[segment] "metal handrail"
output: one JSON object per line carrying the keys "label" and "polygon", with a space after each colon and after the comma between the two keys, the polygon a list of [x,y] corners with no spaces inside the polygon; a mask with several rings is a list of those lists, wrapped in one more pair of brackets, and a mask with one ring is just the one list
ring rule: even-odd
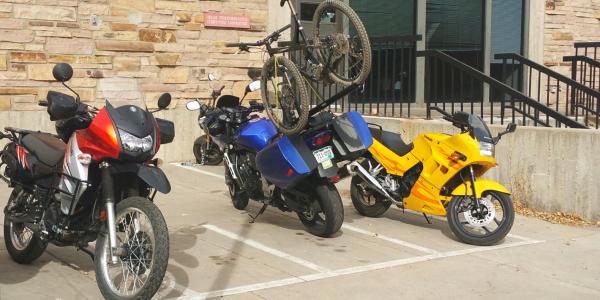
{"label": "metal handrail", "polygon": [[494,56],[495,59],[513,59],[521,63],[539,71],[545,74],[565,83],[582,91],[594,97],[600,98],[600,92],[592,89],[576,81],[553,70],[526,58],[518,54],[514,53],[501,53]]}
{"label": "metal handrail", "polygon": [[[569,127],[576,128],[588,128],[588,127],[571,119],[567,116],[562,114],[531,98],[525,95],[519,91],[509,86],[458,60],[438,50],[425,50],[423,51],[417,51],[417,57],[435,57],[478,80],[488,84],[493,88],[498,90],[515,98],[543,113],[553,118],[559,122]],[[540,120],[541,124],[546,125]]]}

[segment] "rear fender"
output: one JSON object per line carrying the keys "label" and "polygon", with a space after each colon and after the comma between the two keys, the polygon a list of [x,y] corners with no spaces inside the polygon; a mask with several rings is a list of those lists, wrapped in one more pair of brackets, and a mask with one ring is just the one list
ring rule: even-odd
{"label": "rear fender", "polygon": [[[478,198],[481,198],[484,192],[489,191],[495,191],[509,195],[511,194],[505,187],[498,183],[492,180],[482,179],[477,179],[475,182],[475,187],[476,193]],[[451,194],[453,196],[459,196],[472,195],[471,183],[466,181],[466,184],[462,184],[453,190]]]}

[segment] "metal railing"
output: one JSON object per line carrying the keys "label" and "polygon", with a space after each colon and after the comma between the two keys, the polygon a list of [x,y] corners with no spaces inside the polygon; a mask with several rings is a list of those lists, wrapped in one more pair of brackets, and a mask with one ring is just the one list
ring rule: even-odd
{"label": "metal railing", "polygon": [[[358,111],[365,115],[369,115],[393,117],[410,117],[411,111],[411,104],[415,102],[415,84],[414,79],[416,60],[416,41],[421,40],[421,35],[416,36],[403,36],[381,37],[371,39],[372,55],[372,69],[369,76],[361,88],[340,99],[334,104],[330,106],[330,111],[337,112]],[[309,95],[313,106],[343,90],[344,86],[337,84],[322,82],[310,82]],[[301,68],[307,68],[307,63],[302,50],[288,52],[288,57],[294,61]],[[290,42],[280,42],[285,44]]]}
{"label": "metal railing", "polygon": [[[576,121],[590,127],[594,127],[598,128],[599,124],[598,119],[600,92],[544,66],[514,53],[496,54],[495,59],[502,59],[503,65],[503,74],[509,70],[519,69],[526,78],[523,93],[530,97],[534,98],[558,112],[570,117]],[[509,84],[515,88],[514,81]],[[545,120],[548,121],[548,115]]]}
{"label": "metal railing", "polygon": [[600,42],[576,42],[578,43],[574,43],[575,51],[575,56],[586,56],[592,58],[593,60],[597,60],[598,59],[600,54],[598,50],[600,47]]}
{"label": "metal railing", "polygon": [[[541,95],[534,99],[530,88],[528,94],[519,91],[516,84],[512,86],[495,79],[472,67],[442,52],[435,50],[418,51],[416,56],[422,56],[426,58],[425,91],[427,117],[432,118],[432,112],[441,110],[450,113],[457,111],[466,111],[480,116],[492,124],[497,123],[503,124],[509,122],[515,122],[524,125],[555,127],[587,128],[587,127],[557,110],[551,108],[549,104],[539,100]],[[488,86],[492,101],[484,101],[484,83]],[[514,82],[518,81],[515,77]]]}
{"label": "metal railing", "polygon": [[600,90],[600,62],[597,61],[587,56],[564,56],[563,59],[564,62],[571,62],[571,79],[581,83],[595,90]]}

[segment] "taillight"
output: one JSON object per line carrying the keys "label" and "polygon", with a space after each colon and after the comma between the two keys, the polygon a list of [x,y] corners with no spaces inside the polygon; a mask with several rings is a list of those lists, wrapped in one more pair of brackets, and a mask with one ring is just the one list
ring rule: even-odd
{"label": "taillight", "polygon": [[311,145],[313,148],[317,148],[325,145],[331,141],[332,137],[331,132],[327,131],[325,131],[314,136],[311,141]]}

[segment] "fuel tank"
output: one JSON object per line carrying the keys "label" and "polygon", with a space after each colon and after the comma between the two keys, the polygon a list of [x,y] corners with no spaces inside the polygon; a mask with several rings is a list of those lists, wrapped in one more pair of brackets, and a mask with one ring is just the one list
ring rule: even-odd
{"label": "fuel tank", "polygon": [[277,130],[273,123],[269,120],[263,119],[258,119],[250,121],[240,128],[237,132],[235,136],[235,140],[240,144],[248,148],[258,152],[267,146],[272,138],[277,135]]}

